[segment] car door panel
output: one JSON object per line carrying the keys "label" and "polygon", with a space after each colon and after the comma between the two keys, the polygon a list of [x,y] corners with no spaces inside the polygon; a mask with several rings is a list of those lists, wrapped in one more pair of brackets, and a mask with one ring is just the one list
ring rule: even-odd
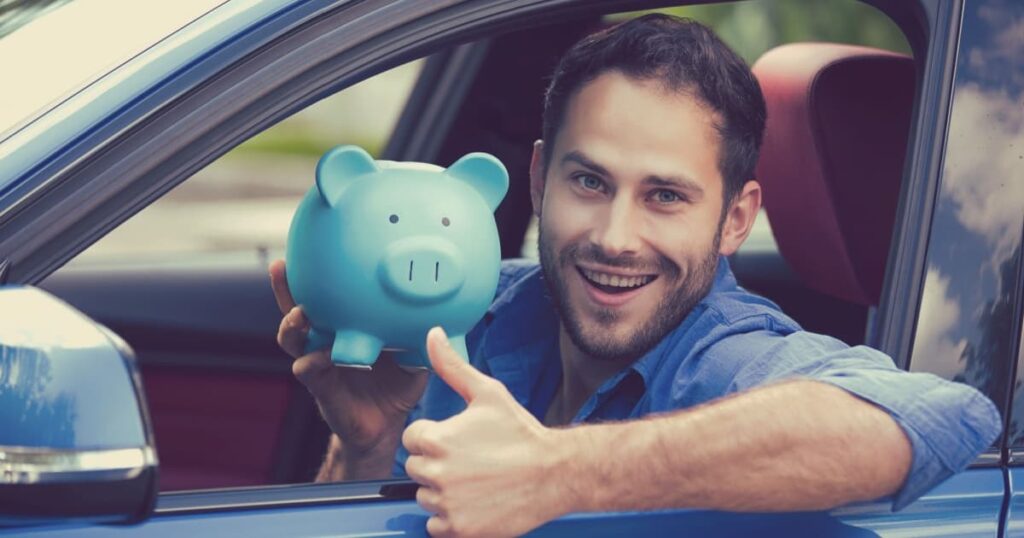
{"label": "car door panel", "polygon": [[[819,512],[763,514],[689,510],[674,510],[570,515],[545,524],[526,535],[531,537],[694,536],[800,536],[829,538],[894,537],[997,537],[1003,478],[1000,469],[980,469],[957,475],[900,512],[892,513],[888,502],[868,503],[845,507],[829,513]],[[25,536],[110,536],[127,535],[140,537],[241,535],[246,536],[395,536],[424,537],[428,514],[411,501],[387,500],[377,495],[379,483],[355,483],[340,485],[291,486],[276,490],[280,493],[287,492],[291,500],[273,499],[275,506],[266,506],[274,488],[165,495],[158,501],[157,515],[142,525],[127,527],[86,527],[69,525],[26,532]]]}

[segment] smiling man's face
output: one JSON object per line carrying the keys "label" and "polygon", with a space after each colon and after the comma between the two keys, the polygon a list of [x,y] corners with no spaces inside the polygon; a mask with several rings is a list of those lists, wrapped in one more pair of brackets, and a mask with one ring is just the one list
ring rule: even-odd
{"label": "smiling man's face", "polygon": [[714,126],[715,113],[688,93],[667,91],[658,81],[638,80],[612,70],[584,85],[569,101],[546,171],[543,164],[541,144],[536,145],[530,179],[535,211],[540,219],[540,255],[545,278],[557,304],[565,330],[579,349],[594,358],[608,360],[636,359],[671,331],[707,292],[714,278],[719,253],[733,248],[721,244],[723,196],[723,181],[719,168],[720,136]]}

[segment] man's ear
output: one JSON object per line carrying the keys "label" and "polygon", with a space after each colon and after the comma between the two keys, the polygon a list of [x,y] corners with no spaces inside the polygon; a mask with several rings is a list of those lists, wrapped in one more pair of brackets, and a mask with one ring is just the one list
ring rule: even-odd
{"label": "man's ear", "polygon": [[722,232],[719,253],[725,256],[735,253],[750,233],[755,220],[761,206],[761,199],[762,195],[760,186],[757,181],[751,180],[744,185],[742,189],[736,196],[727,210],[722,227]]}
{"label": "man's ear", "polygon": [[540,217],[545,181],[544,148],[544,144],[543,140],[536,140],[533,145],[533,150],[530,168],[530,188],[533,211],[535,216]]}

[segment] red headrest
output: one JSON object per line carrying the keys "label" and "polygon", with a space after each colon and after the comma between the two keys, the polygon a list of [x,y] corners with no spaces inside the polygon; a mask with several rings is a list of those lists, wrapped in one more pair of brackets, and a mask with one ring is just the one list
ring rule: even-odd
{"label": "red headrest", "polygon": [[764,190],[764,204],[781,254],[810,288],[863,305],[877,305],[883,281],[902,173],[914,92],[914,64],[910,57],[870,48],[822,43],[804,43],[781,46],[766,53],[752,67],[766,97],[768,120],[756,176]]}

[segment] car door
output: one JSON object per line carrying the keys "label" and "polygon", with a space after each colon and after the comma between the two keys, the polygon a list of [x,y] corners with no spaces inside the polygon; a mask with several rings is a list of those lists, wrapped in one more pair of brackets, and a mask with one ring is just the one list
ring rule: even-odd
{"label": "car door", "polygon": [[[251,32],[212,52],[25,175],[22,189],[1,199],[0,240],[8,282],[35,283],[102,234],[253,133],[321,97],[383,69],[446,48],[423,74],[433,78],[418,89],[388,151],[390,158],[444,161],[445,151],[458,152],[456,141],[447,150],[430,137],[448,121],[462,121],[452,107],[475,88],[459,86],[460,75],[485,58],[486,45],[449,49],[458,42],[541,23],[586,18],[595,7],[585,2],[471,2],[437,3],[370,1],[285,4],[258,23],[266,34]],[[162,494],[154,517],[142,526],[90,529],[74,525],[32,532],[157,535],[206,534],[264,534],[423,535],[427,515],[411,501],[415,487],[404,481],[279,486]],[[953,528],[957,535],[996,535],[1004,496],[998,448],[976,468],[954,478],[898,514],[891,514],[886,503],[869,503],[818,514],[728,514],[689,510],[633,514],[574,515],[541,527],[536,536],[599,535],[682,533],[768,534],[821,536],[934,535]],[[923,14],[924,81],[905,193],[935,189],[935,168],[944,141],[946,93],[954,50],[947,47],[960,14],[953,2],[933,2],[914,14]],[[890,262],[889,301],[880,307],[878,346],[905,362],[910,355],[917,312],[933,200],[906,195],[893,252],[902,252]],[[199,273],[195,284],[212,298],[205,328],[230,327],[242,310],[260,313],[235,331],[250,335],[272,359],[264,334],[275,315],[263,274],[255,270],[219,281],[215,272]],[[525,228],[518,214],[507,217],[509,238]],[[607,2],[602,11],[641,7],[642,2]],[[219,353],[236,353],[226,337],[212,349]],[[104,293],[85,301],[102,309]],[[455,102],[431,100],[442,91]],[[162,294],[180,293],[168,282]],[[517,162],[516,149],[502,158]],[[66,212],[71,199],[79,209]],[[90,287],[85,279],[73,288]],[[993,372],[1005,366],[997,360]],[[175,339],[172,332],[159,338]]]}

